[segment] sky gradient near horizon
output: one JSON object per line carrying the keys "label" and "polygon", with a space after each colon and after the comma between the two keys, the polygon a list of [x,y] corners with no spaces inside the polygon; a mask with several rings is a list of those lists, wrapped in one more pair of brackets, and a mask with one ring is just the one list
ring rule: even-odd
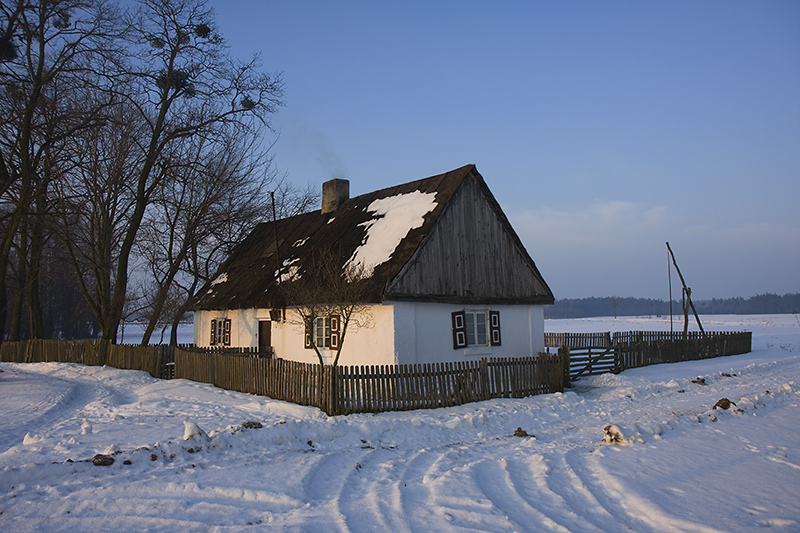
{"label": "sky gradient near horizon", "polygon": [[[670,243],[696,300],[800,291],[800,1],[561,2],[479,1],[342,2],[213,0],[219,30],[239,59],[260,52],[266,71],[283,73],[286,105],[274,116],[273,125],[279,137],[273,151],[276,169],[298,185],[318,185],[334,176],[350,179],[352,196],[475,163],[557,298],[616,296],[668,298],[666,240]],[[677,279],[673,275],[673,297],[681,298]]]}

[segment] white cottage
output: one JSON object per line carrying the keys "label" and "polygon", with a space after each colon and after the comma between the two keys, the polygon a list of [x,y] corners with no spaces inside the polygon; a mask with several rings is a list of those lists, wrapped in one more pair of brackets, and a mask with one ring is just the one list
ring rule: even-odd
{"label": "white cottage", "polygon": [[543,305],[554,303],[554,296],[474,165],[469,165],[443,174],[351,198],[347,180],[334,180],[324,183],[322,210],[258,225],[221,268],[216,278],[197,293],[194,309],[194,343],[201,347],[270,347],[277,358],[313,363],[319,361],[308,339],[313,337],[327,363],[334,357],[339,340],[337,317],[320,318],[313,331],[306,331],[295,309],[287,307],[286,288],[294,283],[314,283],[313,258],[323,252],[332,256],[343,271],[350,265],[361,264],[369,286],[363,301],[370,317],[368,326],[347,329],[339,365],[377,365],[467,361],[487,357],[518,357],[534,355],[544,350]]}

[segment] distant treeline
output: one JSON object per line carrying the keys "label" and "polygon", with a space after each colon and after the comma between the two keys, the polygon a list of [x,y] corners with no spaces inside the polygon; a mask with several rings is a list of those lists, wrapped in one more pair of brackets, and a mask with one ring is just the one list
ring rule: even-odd
{"label": "distant treeline", "polygon": [[[664,300],[627,297],[590,297],[586,298],[557,300],[554,305],[545,306],[545,318],[574,318],[600,316],[623,316],[668,315],[670,310],[669,302]],[[693,301],[699,314],[776,314],[800,312],[800,293],[780,295],[768,293],[747,298],[738,297],[734,298]],[[673,314],[682,315],[681,302],[673,300],[672,307]]]}

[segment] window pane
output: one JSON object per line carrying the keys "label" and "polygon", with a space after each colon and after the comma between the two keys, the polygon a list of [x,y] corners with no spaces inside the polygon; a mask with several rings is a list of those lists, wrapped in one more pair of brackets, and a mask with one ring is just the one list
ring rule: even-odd
{"label": "window pane", "polygon": [[468,312],[465,314],[467,345],[469,346],[475,344],[475,314]]}
{"label": "window pane", "polygon": [[319,348],[324,348],[324,320],[320,318],[314,319],[315,329],[315,345]]}
{"label": "window pane", "polygon": [[477,312],[479,313],[475,313],[476,344],[481,345],[487,345],[487,332],[486,313],[482,312]]}
{"label": "window pane", "polygon": [[325,319],[325,327],[324,334],[325,348],[330,347],[331,325],[331,318],[329,317]]}

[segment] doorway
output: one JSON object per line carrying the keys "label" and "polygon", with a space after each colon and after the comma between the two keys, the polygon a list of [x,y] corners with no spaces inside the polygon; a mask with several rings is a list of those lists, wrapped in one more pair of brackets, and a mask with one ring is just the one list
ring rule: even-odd
{"label": "doorway", "polygon": [[271,321],[265,320],[260,320],[258,323],[258,350],[260,354],[269,354],[272,358],[271,335]]}

